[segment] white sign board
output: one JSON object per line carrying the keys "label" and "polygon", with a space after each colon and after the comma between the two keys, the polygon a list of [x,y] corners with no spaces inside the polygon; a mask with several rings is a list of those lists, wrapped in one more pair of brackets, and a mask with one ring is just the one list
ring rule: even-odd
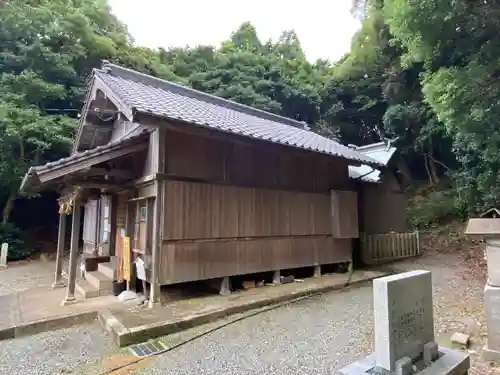
{"label": "white sign board", "polygon": [[8,247],[8,244],[6,243],[2,243],[0,253],[0,268],[6,268],[7,266]]}
{"label": "white sign board", "polygon": [[143,260],[141,258],[137,258],[135,261],[137,277],[138,279],[146,281],[145,265]]}
{"label": "white sign board", "polygon": [[412,271],[396,275],[375,279],[373,283],[374,293],[374,313],[375,347],[376,361],[377,365],[390,371],[395,371],[397,361],[404,357],[415,359],[421,355],[425,344],[435,341],[433,315],[433,300],[431,271]]}

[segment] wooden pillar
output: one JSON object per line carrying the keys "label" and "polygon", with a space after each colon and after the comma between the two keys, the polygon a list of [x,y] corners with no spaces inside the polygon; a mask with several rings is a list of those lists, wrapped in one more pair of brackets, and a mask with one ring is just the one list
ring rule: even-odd
{"label": "wooden pillar", "polygon": [[62,280],[62,262],[64,254],[65,241],[66,219],[67,214],[61,213],[59,215],[58,242],[57,244],[56,265],[54,281],[52,288],[57,288],[64,287],[64,283]]}
{"label": "wooden pillar", "polygon": [[[138,210],[136,201],[132,202],[127,202],[126,206],[125,231],[125,236],[129,237],[130,241],[130,246],[131,250],[130,259],[131,263],[130,265],[131,275],[131,279],[127,283],[127,290],[137,290],[136,285],[136,274],[134,261],[135,261],[133,249],[134,239],[134,223],[136,211]],[[146,294],[146,290],[144,287],[144,294],[147,298]],[[123,251],[123,245],[122,247],[122,253]]]}
{"label": "wooden pillar", "polygon": [[80,200],[76,200],[73,205],[72,227],[71,238],[70,254],[69,265],[68,280],[67,293],[65,298],[62,304],[64,305],[72,303],[76,301],[75,294],[76,281],[77,265],[79,244],[80,232],[81,204]]}
{"label": "wooden pillar", "polygon": [[153,207],[154,212],[152,233],[153,233],[152,244],[152,260],[151,287],[149,297],[149,307],[151,308],[156,304],[160,303],[160,283],[159,276],[161,268],[161,254],[163,236],[164,220],[165,211],[164,210],[164,193],[165,195],[164,181],[158,179],[158,173],[164,173],[166,169],[166,151],[165,147],[166,139],[166,131],[164,127],[158,127],[151,135],[149,147],[154,158],[156,158],[156,178],[155,182],[156,196]]}
{"label": "wooden pillar", "polygon": [[108,255],[112,256],[116,255],[116,249],[115,251],[116,246],[117,224],[117,219],[118,199],[117,195],[113,194],[110,199],[109,206],[109,215],[108,219],[110,224],[109,241],[108,240],[109,246],[109,253]]}
{"label": "wooden pillar", "polygon": [[149,299],[149,307],[152,307],[160,302],[160,283],[159,279],[160,265],[161,239],[160,230],[161,232],[161,222],[163,199],[162,200],[163,192],[163,184],[156,180],[156,198],[154,202],[153,209],[154,214],[153,219],[152,261],[151,285]]}
{"label": "wooden pillar", "polygon": [[93,255],[96,256],[101,255],[103,254],[99,254],[99,244],[101,243],[102,237],[102,198],[103,200],[102,195],[100,195],[96,202],[96,216],[95,227],[94,246]]}

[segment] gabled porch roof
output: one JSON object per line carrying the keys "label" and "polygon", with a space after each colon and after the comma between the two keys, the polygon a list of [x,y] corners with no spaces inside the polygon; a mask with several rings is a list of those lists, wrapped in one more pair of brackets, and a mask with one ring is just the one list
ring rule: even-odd
{"label": "gabled porch roof", "polygon": [[86,152],[75,153],[65,158],[39,166],[31,167],[24,177],[20,187],[20,192],[34,192],[39,191],[48,185],[56,183],[64,177],[110,160],[140,151],[148,147],[146,140],[149,134],[148,130],[138,129],[138,130],[114,142],[85,151]]}

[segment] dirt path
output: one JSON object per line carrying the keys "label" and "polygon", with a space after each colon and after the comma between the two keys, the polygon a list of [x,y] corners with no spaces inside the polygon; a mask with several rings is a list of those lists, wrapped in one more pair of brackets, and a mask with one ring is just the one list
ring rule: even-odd
{"label": "dirt path", "polygon": [[0,269],[0,295],[15,293],[28,289],[39,287],[51,287],[54,278],[55,266],[55,262],[53,261],[30,260],[30,261],[9,262],[7,269]]}

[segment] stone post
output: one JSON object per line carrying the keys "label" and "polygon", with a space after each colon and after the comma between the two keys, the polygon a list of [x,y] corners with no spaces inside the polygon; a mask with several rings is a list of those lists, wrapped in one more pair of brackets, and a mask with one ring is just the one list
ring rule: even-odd
{"label": "stone post", "polygon": [[281,275],[280,270],[275,270],[273,274],[273,283],[274,285],[278,285],[281,284]]}
{"label": "stone post", "polygon": [[313,277],[321,277],[321,265],[316,265],[315,267],[314,265],[314,270]]}
{"label": "stone post", "polygon": [[0,268],[7,268],[7,264],[8,248],[8,244],[6,243],[2,243],[0,253]]}

